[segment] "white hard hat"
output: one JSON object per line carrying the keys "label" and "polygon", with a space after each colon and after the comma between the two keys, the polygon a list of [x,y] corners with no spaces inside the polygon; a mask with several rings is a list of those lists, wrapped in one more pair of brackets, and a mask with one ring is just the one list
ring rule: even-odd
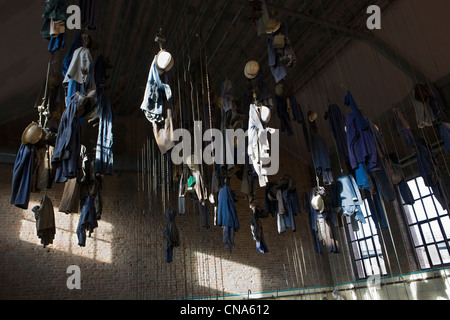
{"label": "white hard hat", "polygon": [[321,213],[323,213],[325,209],[325,205],[322,196],[318,195],[317,195],[311,200],[311,204],[313,208],[313,209]]}
{"label": "white hard hat", "polygon": [[158,69],[162,72],[166,72],[170,70],[173,66],[174,64],[174,60],[171,54],[165,50],[161,50],[158,54],[157,56],[156,63]]}
{"label": "white hard hat", "polygon": [[270,122],[271,118],[271,111],[268,107],[264,106],[263,105],[260,109],[260,113],[261,121],[266,124]]}

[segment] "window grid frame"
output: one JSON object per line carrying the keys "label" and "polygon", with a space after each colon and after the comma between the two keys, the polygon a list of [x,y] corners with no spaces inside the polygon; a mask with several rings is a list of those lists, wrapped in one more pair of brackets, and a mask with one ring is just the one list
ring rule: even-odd
{"label": "window grid frame", "polygon": [[[450,234],[447,234],[441,220],[446,217],[450,220],[450,216],[448,210],[442,209],[447,213],[440,214],[432,188],[425,186],[430,194],[422,195],[418,180],[422,178],[419,175],[418,177],[408,180],[407,183],[414,182],[419,197],[414,196],[415,204],[410,206],[402,201],[406,221],[411,242],[414,248],[414,254],[421,270],[430,270],[437,267],[446,266],[450,266],[450,258],[448,263],[444,263],[444,262],[439,245],[444,244],[448,254],[450,255],[450,247],[449,242]],[[431,218],[423,201],[428,198],[431,198],[433,205],[432,209],[434,210],[435,216]],[[436,236],[431,225],[432,221],[438,223],[440,233],[442,234],[443,240],[439,241],[436,241]],[[425,220],[419,220],[418,215],[414,206],[419,201],[426,218]],[[439,264],[435,264],[428,248],[434,246],[435,248],[440,262]],[[428,225],[433,242],[428,242],[422,228],[423,225]],[[412,230],[414,227],[415,229],[416,236],[420,236],[420,240],[421,244],[416,243]],[[418,250],[424,250],[427,261],[422,261],[423,258],[418,254]],[[410,222],[412,219],[407,216],[412,214],[415,222]]]}
{"label": "window grid frame", "polygon": [[[372,214],[368,205],[367,200],[364,200],[364,204],[361,208],[365,218],[366,224],[363,224],[358,221],[359,227],[359,231],[354,231],[350,217],[346,217],[347,228],[349,235],[350,246],[352,253],[352,260],[356,268],[356,275],[360,281],[373,276],[379,275],[383,276],[387,275],[387,268],[384,259],[379,259],[384,257],[383,247],[381,243],[382,239],[377,228],[376,228],[374,220],[372,218]],[[374,256],[370,256],[368,240],[369,241],[374,250]],[[361,247],[361,242],[366,246],[367,257],[364,257],[363,251]],[[366,235],[365,225],[368,224],[368,228],[371,234],[370,235]],[[376,266],[379,274],[375,273],[373,258],[375,258]],[[366,267],[366,261],[370,266],[371,270],[368,271]],[[354,249],[354,244],[359,251],[357,254]],[[375,241],[376,237],[378,241],[378,247]],[[359,233],[363,236],[359,237],[358,233]],[[361,275],[361,270],[364,274]]]}

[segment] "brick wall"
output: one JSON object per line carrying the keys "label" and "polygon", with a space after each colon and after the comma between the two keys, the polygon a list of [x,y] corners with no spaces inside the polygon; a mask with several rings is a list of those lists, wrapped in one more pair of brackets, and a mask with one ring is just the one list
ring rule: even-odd
{"label": "brick wall", "polygon": [[[165,260],[165,241],[162,235],[165,225],[165,217],[159,195],[152,194],[153,200],[149,203],[148,192],[139,187],[137,172],[119,172],[113,177],[106,177],[104,188],[104,210],[99,226],[83,248],[78,246],[76,232],[79,214],[66,215],[57,211],[64,186],[55,184],[47,194],[54,203],[57,229],[56,239],[53,244],[44,249],[36,235],[35,220],[31,208],[39,203],[43,193],[32,193],[29,210],[21,210],[9,205],[12,170],[12,165],[0,165],[0,227],[0,282],[0,297],[4,299],[16,298],[61,299],[178,299],[240,294],[283,290],[330,285],[335,277],[341,273],[347,276],[349,271],[338,263],[331,267],[332,260],[339,258],[328,256],[326,250],[321,256],[315,253],[310,232],[308,215],[304,212],[296,218],[297,232],[288,231],[280,236],[277,231],[276,219],[271,217],[262,220],[265,235],[270,253],[262,255],[257,252],[250,228],[251,215],[246,200],[240,190],[240,181],[234,176],[232,180],[232,189],[237,191],[240,200],[236,204],[241,228],[235,235],[236,248],[231,252],[222,244],[222,229],[212,225],[209,229],[202,228],[197,206],[192,200],[187,200],[187,215],[175,217],[180,234],[181,246],[175,249],[174,262],[168,265]],[[312,187],[309,166],[304,164],[282,149],[280,174],[292,174],[297,182],[299,198]],[[67,290],[66,283],[69,276],[66,272],[69,265],[78,265],[81,270],[81,290]],[[259,203],[263,205],[264,189],[259,189],[257,195]],[[167,206],[177,209],[176,198],[172,195],[172,200]],[[213,225],[213,216],[210,209],[210,220]]]}

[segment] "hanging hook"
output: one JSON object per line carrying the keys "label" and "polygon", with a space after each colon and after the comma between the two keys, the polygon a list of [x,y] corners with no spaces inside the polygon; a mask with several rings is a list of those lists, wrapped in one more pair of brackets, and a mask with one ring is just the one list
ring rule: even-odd
{"label": "hanging hook", "polygon": [[165,44],[166,40],[164,36],[162,34],[162,28],[160,28],[158,33],[156,34],[155,38],[155,42],[159,44],[160,50],[163,50],[163,45]]}

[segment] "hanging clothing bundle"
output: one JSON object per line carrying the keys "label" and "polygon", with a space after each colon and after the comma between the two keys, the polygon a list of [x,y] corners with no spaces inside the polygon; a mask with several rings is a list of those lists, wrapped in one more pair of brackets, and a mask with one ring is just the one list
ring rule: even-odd
{"label": "hanging clothing bundle", "polygon": [[113,166],[114,162],[113,146],[114,142],[113,129],[113,124],[114,118],[113,109],[109,98],[105,94],[100,92],[97,97],[98,107],[98,116],[99,122],[95,161],[95,172],[104,175],[112,176],[114,172]]}
{"label": "hanging clothing bundle", "polygon": [[414,197],[410,188],[404,177],[403,170],[400,164],[397,155],[394,153],[390,153],[389,157],[391,161],[391,166],[393,171],[392,175],[393,179],[393,183],[397,186],[404,203],[410,205],[414,205],[415,202]]}
{"label": "hanging clothing bundle", "polygon": [[64,183],[64,188],[59,207],[59,211],[67,214],[74,213],[78,213],[80,208],[80,185],[77,177],[72,179],[70,179]]}
{"label": "hanging clothing bundle", "polygon": [[[83,46],[83,42],[82,38],[83,32],[77,32],[71,45],[63,61],[62,68],[62,75],[64,80],[67,80],[67,75],[69,71],[75,51],[79,50]],[[65,90],[65,103],[66,107],[69,105],[70,99],[77,91],[84,93],[83,87],[81,83],[80,83],[69,77],[67,82],[63,82],[63,86]]]}
{"label": "hanging clothing bundle", "polygon": [[246,162],[242,169],[238,171],[237,175],[239,174],[238,178],[241,180],[241,187],[240,191],[245,195],[248,201],[250,207],[256,206],[256,192],[259,184],[257,181],[257,176],[254,170],[253,165],[249,164],[249,159],[246,155]]}
{"label": "hanging clothing bundle", "polygon": [[50,145],[45,145],[39,144],[35,146],[35,159],[33,167],[32,181],[31,192],[38,192],[44,190],[51,189],[53,184],[54,171],[51,163],[51,159],[53,155],[54,147]]}
{"label": "hanging clothing bundle", "polygon": [[[40,191],[40,189],[46,189],[51,187],[52,167],[49,161],[53,147],[49,145],[53,143],[53,134],[47,127],[48,119],[50,114],[47,102],[48,102],[51,64],[49,62],[45,87],[45,92],[43,96],[42,103],[38,106],[39,118],[39,122],[33,122],[24,129],[21,138],[21,144],[15,159],[12,178],[11,195],[10,203],[21,209],[28,209],[30,193]],[[45,121],[43,122],[45,116]]]}
{"label": "hanging clothing bundle", "polygon": [[157,65],[157,56],[155,56],[151,65],[148,78],[143,101],[140,108],[144,113],[147,119],[152,123],[159,123],[164,122],[166,115],[165,115],[167,111],[164,107],[165,101],[171,99],[172,95],[172,91],[169,85],[162,83],[158,70]]}
{"label": "hanging clothing bundle", "polygon": [[49,41],[48,51],[52,54],[60,50],[64,49],[65,45],[66,38],[65,25],[67,18],[67,6],[64,0],[47,0],[46,3],[46,7],[44,12],[42,16],[44,18],[44,22],[41,28],[40,32],[43,38]]}
{"label": "hanging clothing bundle", "polygon": [[94,202],[95,212],[97,220],[101,220],[101,217],[103,209],[103,198],[102,194],[103,184],[103,175],[96,172],[95,169],[95,150],[88,151],[86,147],[82,146],[81,154],[82,162],[82,169],[80,170],[79,179],[80,195],[81,207],[85,202],[87,197],[90,196]]}
{"label": "hanging clothing bundle", "polygon": [[251,84],[253,89],[253,91],[256,95],[256,100],[263,105],[265,105],[272,109],[274,105],[272,94],[261,72],[257,72],[259,73],[253,78],[248,80],[252,83]]}
{"label": "hanging clothing bundle", "polygon": [[437,175],[436,166],[435,168],[434,158],[427,145],[424,139],[420,138],[416,140],[416,145],[418,152],[416,156],[419,169],[420,176],[424,179],[425,186],[431,188],[433,192],[435,197],[441,205],[444,210],[449,210],[448,203],[448,199],[443,185],[442,178]]}
{"label": "hanging clothing bundle", "polygon": [[52,202],[46,194],[41,200],[39,206],[32,207],[32,210],[35,214],[37,235],[41,240],[41,244],[43,244],[44,248],[50,244],[52,244],[55,237],[56,231],[55,219],[54,212],[54,208]]}
{"label": "hanging clothing bundle", "polygon": [[266,27],[268,56],[269,66],[276,83],[278,83],[287,77],[287,68],[294,68],[297,62],[297,58],[288,34],[288,29],[286,24],[272,17],[267,23]]}
{"label": "hanging clothing bundle", "polygon": [[262,223],[256,211],[254,209],[252,212],[251,222],[250,223],[253,240],[256,241],[256,249],[258,253],[267,253],[269,252],[264,235]]}
{"label": "hanging clothing bundle", "polygon": [[[48,50],[51,54],[54,54],[58,51],[64,50],[66,45],[66,33],[61,31],[55,36],[53,36],[49,39],[49,43]],[[60,22],[59,27],[58,25],[57,29],[65,28],[65,24],[64,22]]]}
{"label": "hanging clothing bundle", "polygon": [[62,67],[62,76],[65,78],[69,69],[74,53],[76,50],[83,46],[82,36],[83,32],[82,31],[78,31],[75,35],[74,39],[66,55],[63,60]]}
{"label": "hanging clothing bundle", "polygon": [[178,202],[179,214],[183,216],[186,212],[185,207],[186,200],[186,196],[189,195],[197,202],[201,217],[201,223],[202,227],[206,228],[210,228],[209,218],[206,206],[206,202],[208,199],[208,195],[205,183],[199,167],[195,162],[191,162],[189,165],[185,164],[183,166],[183,170],[180,178],[179,185]]}
{"label": "hanging clothing bundle", "polygon": [[360,163],[364,163],[368,171],[376,171],[380,169],[377,166],[377,153],[375,141],[369,126],[355,102],[350,92],[348,92],[345,98],[345,105],[350,106],[353,112],[354,113],[347,114],[346,118],[347,140],[350,164],[353,169],[357,169]]}
{"label": "hanging clothing bundle", "polygon": [[295,216],[301,214],[300,204],[296,188],[295,183],[292,185],[293,180],[292,177],[289,177],[290,183],[287,189],[284,189],[282,193],[282,197],[287,215],[288,215],[289,219],[285,221],[286,227],[291,228],[294,233],[296,230]]}
{"label": "hanging clothing bundle", "polygon": [[80,156],[81,150],[81,127],[79,119],[80,114],[82,114],[83,106],[82,102],[84,98],[81,93],[78,92],[69,99],[69,105],[65,110],[61,118],[58,130],[52,162],[56,169],[55,183],[63,183],[69,180],[77,177],[78,171],[81,167],[81,160]]}
{"label": "hanging clothing bundle", "polygon": [[317,221],[317,211],[316,211],[312,208],[310,195],[306,192],[304,194],[304,202],[305,210],[308,214],[309,220],[309,225],[311,232],[316,253],[321,254],[323,253],[323,251],[318,234]]}
{"label": "hanging clothing bundle", "polygon": [[345,123],[345,116],[343,115],[339,106],[335,104],[329,106],[328,111],[328,117],[329,123],[336,145],[337,150],[344,159],[347,169],[351,170],[348,147],[347,142],[347,135],[345,129],[346,124]]}
{"label": "hanging clothing bundle", "polygon": [[207,199],[207,193],[205,184],[198,165],[191,165],[183,164],[183,171],[180,179],[179,192],[179,197],[185,197],[188,192],[194,192],[198,200],[201,204],[205,204]]}
{"label": "hanging clothing bundle", "polygon": [[268,217],[269,213],[272,217],[276,217],[277,213],[277,203],[276,192],[275,183],[271,182],[270,182],[266,185],[265,192],[265,213]]}
{"label": "hanging clothing bundle", "polygon": [[230,251],[230,253],[235,246],[234,241],[234,232],[240,229],[240,227],[237,212],[234,201],[232,192],[229,186],[225,185],[219,192],[218,201],[217,220],[216,225],[223,227],[223,242]]}
{"label": "hanging clothing bundle", "polygon": [[322,212],[316,210],[312,205],[314,197],[317,195],[318,190],[313,188],[310,195],[307,193],[304,194],[305,200],[305,209],[309,215],[310,229],[312,233],[315,249],[318,254],[323,254],[322,244],[326,248],[329,253],[339,253],[339,247],[334,228],[337,228],[337,222],[333,211],[331,207],[331,202],[326,193],[326,190],[319,191],[324,199],[324,204]]}
{"label": "hanging clothing bundle", "polygon": [[258,176],[260,187],[265,187],[268,181],[267,175],[267,171],[264,167],[264,163],[270,159],[269,150],[270,152],[270,146],[268,138],[268,133],[272,134],[276,131],[271,128],[267,128],[263,123],[261,118],[260,109],[256,104],[251,104],[249,113],[248,138],[248,144],[247,153],[256,173]]}
{"label": "hanging clothing bundle", "polygon": [[276,193],[276,202],[277,224],[277,228],[279,235],[287,231],[287,228],[291,228],[292,232],[296,232],[296,227],[295,216],[301,213],[300,204],[296,188],[296,184],[292,176],[285,176],[280,179],[278,184],[274,186]]}
{"label": "hanging clothing bundle", "polygon": [[[86,178],[86,165],[93,168],[88,170],[93,176],[94,172],[99,179],[103,175],[113,175],[112,134],[112,111],[110,106],[103,93],[97,94],[95,90],[91,90],[87,96],[77,91],[69,100],[69,105],[65,110],[61,118],[52,159],[52,163],[55,168],[55,183],[65,183],[63,194],[59,209],[60,212],[69,213],[75,213],[79,212],[80,202],[83,202],[83,196],[81,188],[83,186],[82,182],[94,180],[93,178]],[[81,124],[83,117],[90,123],[98,121],[98,127],[97,142],[92,150],[87,150],[81,143]],[[85,158],[89,152],[89,162],[87,165]],[[97,194],[93,197],[98,202]]]}
{"label": "hanging clothing bundle", "polygon": [[365,218],[362,212],[361,207],[364,202],[361,195],[359,188],[356,182],[354,177],[350,174],[344,174],[337,178],[335,186],[332,190],[334,194],[332,194],[332,198],[337,201],[335,205],[339,206],[341,210],[339,211],[345,216],[349,216],[355,215],[355,218],[362,223],[366,223]]}
{"label": "hanging clothing bundle", "polygon": [[[433,190],[435,197],[445,210],[448,206],[448,201],[442,181],[441,177],[437,175],[433,156],[426,141],[423,138],[415,139],[407,122],[399,110],[394,108],[394,126],[398,133],[402,135],[406,145],[410,151],[415,151],[419,170],[419,174],[424,180],[425,185]],[[448,132],[446,132],[449,127],[444,121],[445,117],[441,111],[429,87],[425,85],[418,84],[412,92],[413,102],[415,109],[418,129],[427,126],[433,126],[433,123],[440,126],[441,137],[444,141],[444,152],[447,152],[447,146],[450,146],[447,142]],[[405,203],[411,205],[415,203],[414,198],[406,181],[403,178],[398,185],[402,197]],[[392,163],[398,163],[397,157],[391,157]],[[428,109],[430,103],[433,107]]]}
{"label": "hanging clothing bundle", "polygon": [[77,234],[79,241],[79,246],[84,247],[86,244],[86,231],[88,231],[90,236],[98,226],[98,222],[101,218],[103,208],[102,191],[102,185],[103,179],[102,175],[95,173],[95,159],[93,155],[96,150],[88,151],[85,146],[81,146],[80,157],[82,160],[82,166],[79,172],[78,179],[73,179],[70,183],[66,181],[66,185],[69,189],[67,191],[72,193],[65,196],[63,194],[63,198],[72,199],[71,203],[67,200],[61,203],[71,204],[74,208],[68,208],[66,213],[73,209],[77,211],[78,207],[81,207],[81,211],[77,230]]}
{"label": "hanging clothing bundle", "polygon": [[287,228],[287,223],[291,222],[290,218],[286,210],[283,199],[282,194],[282,190],[278,189],[276,194],[277,204],[277,230],[279,234],[286,232]]}
{"label": "hanging clothing bundle", "polygon": [[167,114],[163,124],[161,125],[155,122],[152,123],[154,137],[160,151],[162,155],[167,154],[175,145],[173,138],[173,129],[172,110],[167,108]]}
{"label": "hanging clothing bundle", "polygon": [[354,169],[358,184],[361,188],[366,190],[370,189],[374,192],[375,188],[383,196],[384,200],[389,201],[395,200],[396,196],[392,181],[390,163],[382,141],[381,131],[368,119],[364,118],[361,112],[355,102],[350,92],[348,92],[345,98],[345,104],[352,108],[353,113],[347,115],[346,120],[347,135],[350,163],[351,167]]}
{"label": "hanging clothing bundle", "polygon": [[143,101],[140,108],[144,113],[148,121],[152,124],[154,137],[157,144],[162,155],[167,154],[175,145],[173,138],[173,126],[172,109],[165,103],[172,98],[172,91],[170,86],[162,82],[161,77],[163,75],[172,68],[174,61],[171,54],[162,49],[162,43],[160,43],[160,52],[155,56],[151,65]]}
{"label": "hanging clothing bundle", "polygon": [[377,167],[379,170],[371,172],[371,175],[375,181],[374,183],[385,201],[393,201],[396,199],[396,195],[393,182],[392,183],[393,174],[392,176],[393,171],[391,165],[390,159],[382,140],[382,134],[378,127],[369,120],[367,120],[373,135],[376,143],[377,155]]}
{"label": "hanging clothing bundle", "polygon": [[[80,36],[82,46],[69,53],[71,54],[70,63],[66,71],[64,69],[64,77],[63,84],[68,87],[67,98],[69,100],[75,92],[80,92],[84,94],[88,94],[91,91],[96,89],[94,70],[95,65],[90,51],[91,41],[89,35],[82,33]],[[78,38],[74,42],[74,46],[78,46]]]}
{"label": "hanging clothing bundle", "polygon": [[413,105],[416,115],[416,119],[418,128],[431,127],[437,122],[438,123],[446,121],[446,117],[438,102],[429,86],[425,84],[417,83],[411,94],[413,97]]}
{"label": "hanging clothing bundle", "polygon": [[35,154],[35,146],[28,144],[21,144],[16,157],[14,165],[12,182],[11,197],[10,203],[15,206],[22,209],[28,209],[31,187],[32,183],[31,182],[33,170]]}
{"label": "hanging clothing bundle", "polygon": [[83,206],[82,205],[79,221],[76,232],[78,239],[78,244],[81,248],[86,246],[86,238],[91,236],[94,231],[98,226],[97,217],[95,206],[95,202],[94,197],[88,196]]}
{"label": "hanging clothing bundle", "polygon": [[294,134],[291,125],[290,120],[291,122],[291,114],[288,109],[288,105],[287,100],[277,95],[276,94],[275,99],[277,110],[277,114],[280,121],[280,128],[281,132],[287,132],[288,137],[289,136],[293,136]]}
{"label": "hanging clothing bundle", "polygon": [[[413,99],[413,105],[416,115],[416,119],[417,127],[420,128],[431,127],[433,126],[433,122],[435,119],[431,111],[426,103],[415,99]],[[414,89],[413,91],[412,95],[413,93],[414,95]]]}
{"label": "hanging clothing bundle", "polygon": [[378,231],[381,227],[381,229],[387,229],[388,227],[388,223],[384,207],[382,203],[382,200],[379,195],[378,192],[374,194],[368,190],[363,190],[371,215],[373,221]]}
{"label": "hanging clothing bundle", "polygon": [[[224,144],[224,149],[221,154],[223,158],[221,159],[223,164],[219,165],[219,178],[224,180],[228,184],[229,184],[235,167],[237,163],[237,150],[235,141],[230,139],[226,133],[227,129],[236,130],[244,128],[244,122],[245,116],[238,111],[236,104],[232,82],[229,80],[225,80],[221,85],[221,95],[218,99],[218,105],[221,106],[221,128]],[[234,158],[232,162],[228,160],[231,160],[232,151],[234,155]]]}
{"label": "hanging clothing bundle", "polygon": [[295,121],[303,126],[303,131],[306,144],[309,151],[310,151],[310,148],[307,128],[303,111],[295,96],[292,92],[292,88],[284,89],[285,85],[283,83],[279,83],[275,89],[275,102],[277,110],[277,114],[280,121],[280,128],[281,132],[287,132],[288,136],[292,136],[294,133],[291,125],[291,121]]}
{"label": "hanging clothing bundle", "polygon": [[163,235],[166,240],[166,262],[169,263],[173,262],[173,256],[174,248],[179,247],[180,243],[179,232],[175,223],[175,214],[171,209],[166,209],[166,225],[164,230]]}

